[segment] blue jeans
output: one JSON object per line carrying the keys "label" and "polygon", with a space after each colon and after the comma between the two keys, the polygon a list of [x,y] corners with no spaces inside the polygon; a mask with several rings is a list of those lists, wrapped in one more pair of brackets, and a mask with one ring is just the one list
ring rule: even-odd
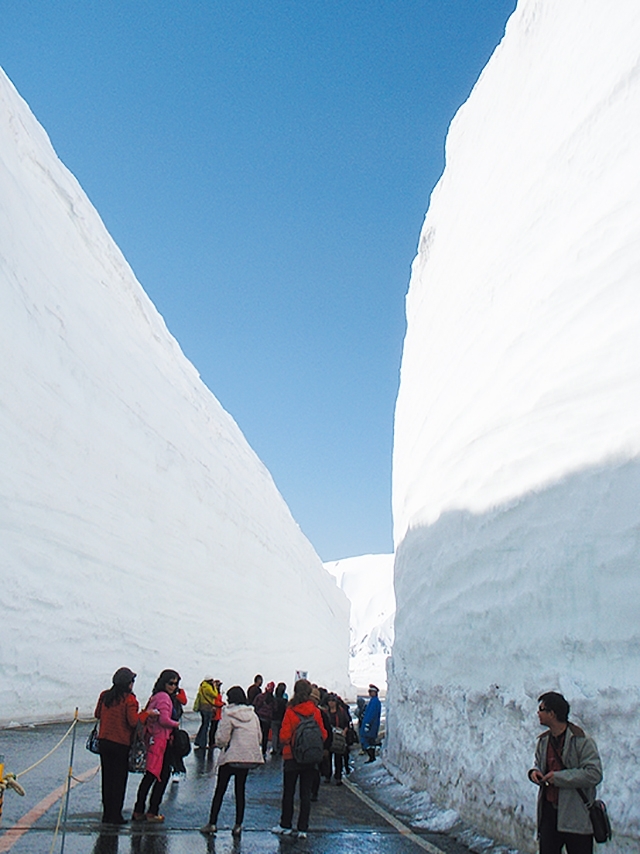
{"label": "blue jeans", "polygon": [[194,742],[196,747],[204,749],[207,747],[207,740],[212,718],[212,710],[205,711],[200,709],[200,715],[202,721]]}

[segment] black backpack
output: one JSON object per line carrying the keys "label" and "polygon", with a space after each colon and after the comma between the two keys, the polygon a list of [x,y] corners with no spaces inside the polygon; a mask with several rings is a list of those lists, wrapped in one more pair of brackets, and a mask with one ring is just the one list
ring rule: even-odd
{"label": "black backpack", "polygon": [[324,745],[321,730],[313,714],[309,715],[301,715],[296,712],[299,722],[293,734],[292,749],[293,758],[299,765],[314,765],[319,763],[323,760]]}
{"label": "black backpack", "polygon": [[187,732],[177,728],[173,733],[173,748],[176,755],[181,758],[187,756],[191,750],[191,745],[189,736]]}

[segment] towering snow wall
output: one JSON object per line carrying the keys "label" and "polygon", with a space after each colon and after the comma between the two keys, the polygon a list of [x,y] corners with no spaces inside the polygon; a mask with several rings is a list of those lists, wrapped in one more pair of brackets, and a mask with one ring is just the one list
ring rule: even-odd
{"label": "towering snow wall", "polygon": [[138,672],[137,692],[144,701],[160,668],[178,668],[189,693],[209,671],[229,684],[249,684],[256,672],[291,684],[296,669],[307,669],[311,677],[345,691],[348,685],[349,604],[298,527],[264,466],[182,353],[75,179],[58,160],[46,135],[4,74],[0,72],[0,549],[1,585],[0,720],[31,720],[90,710],[115,669],[124,664]]}
{"label": "towering snow wall", "polygon": [[617,838],[610,851],[637,851],[640,838],[640,769],[635,758],[640,737],[640,69],[640,4],[627,0],[605,6],[598,0],[523,0],[509,21],[505,36],[447,134],[446,169],[433,194],[415,259],[407,302],[408,321],[395,423],[393,507],[397,551],[395,642],[389,676],[388,757],[403,773],[494,837],[533,851],[535,789],[526,778],[537,734],[536,697],[547,689],[561,690],[572,703],[573,715],[598,741],[606,771],[601,793],[610,804]]}

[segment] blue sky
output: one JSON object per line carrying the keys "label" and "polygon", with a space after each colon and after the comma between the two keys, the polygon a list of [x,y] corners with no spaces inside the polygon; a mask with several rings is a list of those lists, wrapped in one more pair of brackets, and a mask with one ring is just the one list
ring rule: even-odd
{"label": "blue sky", "polygon": [[300,526],[324,560],[392,550],[390,497],[393,418],[404,332],[404,297],[429,196],[443,169],[446,129],[502,36],[515,0],[394,0],[230,2],[119,2],[24,0],[0,6],[0,63],[51,137],[59,156],[77,177],[178,342],[269,469]]}

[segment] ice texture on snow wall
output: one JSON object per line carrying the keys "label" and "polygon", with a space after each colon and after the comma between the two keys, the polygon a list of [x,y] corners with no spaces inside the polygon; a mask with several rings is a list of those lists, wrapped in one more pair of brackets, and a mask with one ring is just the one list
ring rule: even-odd
{"label": "ice texture on snow wall", "polygon": [[610,851],[636,851],[640,837],[640,770],[636,757],[640,734],[640,290],[640,6],[633,0],[606,6],[596,0],[527,0],[518,4],[502,41],[452,124],[447,138],[445,171],[432,196],[413,267],[407,302],[408,321],[395,423],[393,498],[396,549],[395,580],[397,603],[393,657],[389,675],[388,757],[405,775],[494,837],[533,851],[535,790],[526,778],[537,733],[536,697],[545,690],[560,689],[572,702],[576,719],[598,739],[606,770],[601,793],[609,801],[617,834]]}
{"label": "ice texture on snow wall", "polygon": [[78,184],[55,155],[48,138],[4,74],[0,71],[0,464],[0,610],[2,625],[0,715],[2,721],[47,718],[72,712],[75,705],[87,712],[117,666],[126,665],[138,672],[137,695],[144,701],[160,668],[178,668],[190,693],[208,671],[230,684],[249,684],[256,672],[291,684],[296,669],[307,669],[311,677],[344,691],[348,683],[349,614],[347,601],[292,518],[269,473],[181,351]]}

